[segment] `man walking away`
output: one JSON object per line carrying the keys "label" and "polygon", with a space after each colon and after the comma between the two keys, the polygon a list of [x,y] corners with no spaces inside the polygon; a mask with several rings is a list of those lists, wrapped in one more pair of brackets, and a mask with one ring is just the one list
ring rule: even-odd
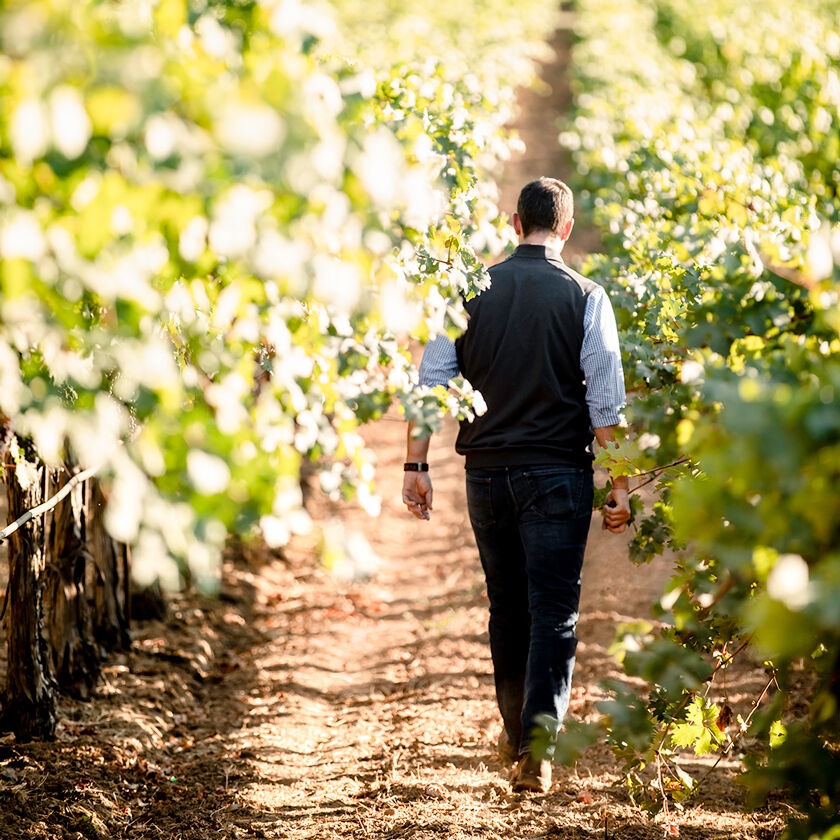
{"label": "man walking away", "polygon": [[[532,755],[531,746],[537,719],[547,713],[562,723],[568,706],[575,655],[581,570],[593,504],[592,436],[604,447],[611,440],[626,398],[614,314],[604,289],[566,266],[560,253],[573,228],[573,196],[563,182],[545,176],[523,187],[512,222],[520,243],[511,257],[489,269],[492,286],[465,305],[470,319],[466,331],[454,344],[443,336],[427,344],[419,372],[422,385],[446,384],[460,372],[485,397],[487,412],[470,423],[462,422],[455,449],[466,458],[466,493],[470,519],[486,579],[490,613],[489,631],[497,700],[504,725],[499,740],[499,755],[513,764],[513,790],[548,791],[551,779],[551,762]],[[432,487],[427,461],[429,438],[416,437],[409,423],[403,497],[408,510],[419,519],[430,519]],[[602,526],[619,534],[630,518],[626,476],[614,476]]]}

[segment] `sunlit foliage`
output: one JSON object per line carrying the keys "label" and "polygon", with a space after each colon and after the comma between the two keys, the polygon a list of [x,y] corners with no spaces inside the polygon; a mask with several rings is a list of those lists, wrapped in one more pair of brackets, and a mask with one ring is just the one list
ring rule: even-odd
{"label": "sunlit foliage", "polygon": [[[219,551],[230,529],[247,535],[259,528],[273,546],[312,526],[302,506],[298,475],[302,459],[318,460],[323,490],[334,495],[355,489],[367,510],[377,511],[370,459],[355,428],[397,401],[424,427],[438,422],[441,411],[469,412],[470,388],[457,397],[412,388],[417,376],[397,339],[410,333],[423,337],[464,324],[460,294],[470,295],[486,281],[477,254],[497,254],[507,242],[492,186],[478,177],[497,169],[512,142],[500,131],[512,105],[513,86],[530,78],[532,57],[552,23],[551,3],[533,0],[512,15],[503,4],[425,7],[420,17],[389,4],[149,0],[12,0],[0,12],[0,410],[18,434],[32,437],[42,458],[54,464],[70,451],[82,466],[98,465],[108,499],[107,524],[114,537],[132,544],[138,578],[175,585],[185,567],[206,585],[214,579]],[[500,70],[498,33],[505,27],[508,65]],[[19,481],[28,475],[21,456]]]}
{"label": "sunlit foliage", "polygon": [[[574,65],[577,109],[562,141],[572,148],[604,235],[606,256],[593,260],[588,269],[611,289],[626,353],[632,435],[613,459],[641,472],[673,464],[659,476],[659,502],[639,519],[631,554],[640,563],[669,546],[677,552],[674,574],[654,616],[664,624],[623,627],[616,649],[628,672],[656,684],[644,704],[617,685],[618,701],[609,706],[611,741],[626,762],[628,782],[640,802],[654,795],[660,805],[692,794],[696,784],[673,760],[679,751],[741,753],[747,740],[765,744],[745,778],[757,800],[774,787],[789,787],[809,821],[792,824],[791,836],[837,836],[840,793],[840,416],[840,270],[840,166],[840,49],[836,2],[710,2],[700,8],[687,0],[580,1]],[[721,703],[721,674],[746,640],[769,667],[767,692],[754,698],[755,712],[739,721]],[[802,662],[817,677],[806,717],[784,726],[786,690]]]}

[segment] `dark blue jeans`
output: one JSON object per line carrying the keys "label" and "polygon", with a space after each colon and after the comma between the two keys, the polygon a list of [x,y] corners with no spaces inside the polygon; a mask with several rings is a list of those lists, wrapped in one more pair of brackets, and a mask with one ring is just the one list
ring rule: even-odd
{"label": "dark blue jeans", "polygon": [[578,617],[581,571],[593,504],[593,475],[590,468],[535,466],[467,470],[466,481],[469,514],[485,575],[490,606],[489,632],[498,706],[511,743],[521,754],[529,752],[536,716],[547,713],[562,722],[568,707],[577,640],[575,630]]}

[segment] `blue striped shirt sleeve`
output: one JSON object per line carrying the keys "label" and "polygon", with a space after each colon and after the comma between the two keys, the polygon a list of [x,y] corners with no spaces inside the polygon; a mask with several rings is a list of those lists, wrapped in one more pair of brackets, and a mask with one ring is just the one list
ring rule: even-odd
{"label": "blue striped shirt sleeve", "polygon": [[584,336],[581,349],[581,368],[586,381],[586,399],[593,428],[622,424],[621,409],[627,404],[617,328],[611,303],[604,289],[599,286],[589,295],[584,315]]}
{"label": "blue striped shirt sleeve", "polygon": [[459,366],[455,347],[453,342],[445,335],[438,335],[426,344],[419,369],[419,385],[427,386],[447,385],[450,380],[459,375]]}

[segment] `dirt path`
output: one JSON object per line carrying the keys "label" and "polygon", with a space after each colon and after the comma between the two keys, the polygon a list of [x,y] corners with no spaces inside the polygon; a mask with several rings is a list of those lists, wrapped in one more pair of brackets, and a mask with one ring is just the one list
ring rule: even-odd
{"label": "dirt path", "polygon": [[[334,580],[322,579],[324,602],[297,614],[297,600],[278,604],[277,620],[288,625],[289,641],[265,646],[254,662],[263,676],[262,690],[282,705],[282,711],[254,721],[235,737],[260,747],[250,760],[257,779],[240,789],[240,796],[254,808],[282,814],[284,828],[294,837],[410,837],[539,836],[558,825],[597,828],[602,807],[583,792],[593,787],[593,779],[560,770],[553,792],[532,802],[510,794],[505,772],[491,748],[499,728],[486,633],[487,610],[483,581],[465,511],[462,460],[453,454],[455,427],[450,423],[433,444],[432,454],[437,508],[430,524],[408,518],[399,502],[404,426],[387,418],[366,433],[378,455],[384,504],[381,518],[372,521],[345,515],[348,525],[361,529],[382,561],[374,581],[335,589]],[[605,654],[616,621],[636,618],[666,572],[664,564],[642,575],[620,557],[624,538],[603,534],[595,521],[586,564],[577,685],[571,706],[575,716],[586,717],[601,694],[593,682],[612,669]]]}
{"label": "dirt path", "polygon": [[[573,12],[566,12],[561,16],[559,29],[550,44],[555,58],[539,67],[539,82],[532,88],[520,89],[517,98],[519,115],[513,127],[525,144],[525,151],[508,162],[498,182],[500,208],[509,215],[514,212],[519,191],[526,182],[542,176],[555,177],[563,180],[568,179],[572,164],[569,155],[557,142],[572,103],[572,93],[568,79]],[[564,249],[565,256],[572,264],[600,249],[600,236],[581,203],[577,202],[575,228],[572,236]]]}
{"label": "dirt path", "polygon": [[[245,834],[264,815],[263,836],[299,838],[428,838],[587,837],[660,838],[663,830],[631,806],[606,746],[590,748],[574,770],[557,768],[552,789],[546,796],[514,796],[492,746],[499,728],[486,633],[487,609],[483,581],[465,511],[462,460],[453,454],[455,423],[434,439],[430,458],[435,475],[435,512],[429,524],[408,517],[399,503],[404,425],[388,417],[365,432],[377,456],[384,503],[381,518],[373,520],[348,508],[341,514],[346,526],[363,533],[382,562],[372,581],[340,584],[322,571],[309,572],[279,596],[270,618],[270,641],[254,650],[249,669],[259,676],[250,689],[252,710],[226,744],[228,752],[239,757],[236,798],[246,822],[229,813]],[[643,619],[669,570],[665,559],[639,570],[626,559],[625,538],[602,532],[595,516],[585,562],[579,653],[570,714],[589,720],[603,694],[597,681],[620,674],[608,650],[617,622]],[[740,813],[741,795],[731,786],[731,764],[723,766],[707,792],[681,818],[683,836],[701,838],[760,837],[760,827]],[[292,567],[308,568],[309,545],[300,544]],[[778,823],[766,813],[760,823]]]}

